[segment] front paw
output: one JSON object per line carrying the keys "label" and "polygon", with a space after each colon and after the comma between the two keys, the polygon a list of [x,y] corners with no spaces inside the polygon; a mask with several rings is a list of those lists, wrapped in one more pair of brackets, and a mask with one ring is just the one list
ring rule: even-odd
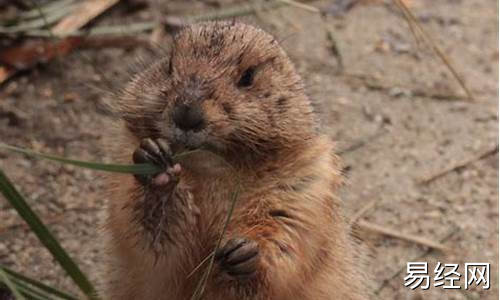
{"label": "front paw", "polygon": [[163,186],[169,184],[173,184],[177,183],[181,170],[181,165],[173,163],[172,152],[168,143],[163,139],[155,139],[147,138],[142,140],[139,147],[133,152],[133,160],[135,164],[146,163],[153,164],[162,168],[162,171],[156,174],[148,175],[138,174],[134,175],[139,182],[144,185],[148,185],[152,184],[158,186]]}
{"label": "front paw", "polygon": [[256,241],[245,238],[232,238],[223,247],[216,252],[215,258],[222,270],[229,275],[240,279],[252,277],[256,272],[259,255],[259,249],[258,244]]}

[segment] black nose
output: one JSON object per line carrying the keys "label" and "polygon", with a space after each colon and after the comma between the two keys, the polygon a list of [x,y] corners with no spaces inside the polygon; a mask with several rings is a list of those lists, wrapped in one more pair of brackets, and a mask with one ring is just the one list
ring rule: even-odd
{"label": "black nose", "polygon": [[190,105],[180,104],[175,107],[172,115],[174,123],[181,129],[186,131],[190,130],[194,131],[198,131],[204,128],[205,123],[204,121],[203,114],[200,107],[196,105]]}

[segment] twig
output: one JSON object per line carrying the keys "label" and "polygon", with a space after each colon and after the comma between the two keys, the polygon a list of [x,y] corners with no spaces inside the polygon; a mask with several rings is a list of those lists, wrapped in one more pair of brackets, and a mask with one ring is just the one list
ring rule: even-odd
{"label": "twig", "polygon": [[434,249],[439,250],[444,252],[450,249],[437,242],[430,240],[426,238],[414,236],[409,234],[400,232],[383,226],[379,225],[363,220],[359,220],[355,223],[362,228],[374,232],[392,237],[404,240],[425,246]]}
{"label": "twig", "polygon": [[425,185],[437,179],[442,177],[447,174],[454,171],[465,167],[470,164],[487,157],[488,156],[499,152],[499,146],[497,143],[493,148],[487,149],[472,157],[464,160],[461,162],[451,165],[440,171],[427,177],[423,178],[418,181],[419,184]]}
{"label": "twig", "polygon": [[15,68],[7,66],[0,66],[0,85],[8,80],[14,76],[17,72],[17,71]]}
{"label": "twig", "polygon": [[[412,33],[420,32],[422,36],[427,43],[447,67],[458,82],[467,95],[470,101],[474,101],[474,97],[466,85],[464,80],[458,73],[452,63],[450,58],[445,55],[430,36],[428,33],[426,33],[416,18],[404,2],[400,0],[392,0],[402,11],[410,27],[413,27],[418,30],[412,30]],[[417,41],[419,39],[416,37]]]}
{"label": "twig", "polygon": [[[394,274],[389,277],[383,280],[382,284],[377,288],[374,292],[375,295],[379,295],[382,290],[395,278],[402,272],[405,270],[406,266],[406,265],[397,270]],[[445,242],[450,238],[457,232],[458,232],[459,228],[458,226],[453,226],[453,227],[444,237],[439,240],[440,244]],[[429,254],[434,250],[433,248],[429,248],[423,252],[415,257],[412,258],[408,261],[418,261]]]}

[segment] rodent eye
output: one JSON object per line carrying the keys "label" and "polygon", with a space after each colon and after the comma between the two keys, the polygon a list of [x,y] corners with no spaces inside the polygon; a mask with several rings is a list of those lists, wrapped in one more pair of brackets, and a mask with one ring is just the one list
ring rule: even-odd
{"label": "rodent eye", "polygon": [[245,70],[237,84],[240,87],[248,87],[252,85],[254,77],[255,72],[255,68],[253,67],[249,67],[249,68]]}

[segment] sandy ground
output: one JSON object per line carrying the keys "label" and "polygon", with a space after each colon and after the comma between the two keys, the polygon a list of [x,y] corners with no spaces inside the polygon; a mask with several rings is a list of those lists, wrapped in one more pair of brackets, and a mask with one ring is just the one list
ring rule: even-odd
{"label": "sandy ground", "polygon": [[[322,19],[315,13],[288,7],[264,13],[248,21],[262,26],[278,36],[298,67],[308,86],[308,91],[323,119],[324,129],[335,140],[344,163],[348,183],[341,192],[349,218],[363,211],[361,224],[368,222],[412,236],[443,243],[449,251],[433,251],[422,245],[382,235],[359,226],[354,227],[367,254],[365,272],[374,279],[366,287],[374,291],[373,299],[498,299],[498,150],[494,150],[498,143],[498,2],[493,0],[411,0],[413,10],[425,28],[454,63],[475,96],[474,103],[464,99],[463,92],[450,73],[427,46],[416,43],[405,21],[389,1],[358,5],[343,15]],[[105,78],[121,86],[126,79],[125,62],[132,62],[143,50],[139,49],[128,51],[116,49],[78,52],[15,78],[0,88],[0,141],[41,151],[94,161],[108,158],[101,145],[108,116],[103,109],[104,93],[90,86],[104,87]],[[100,263],[97,225],[102,219],[106,200],[101,196],[102,186],[99,173],[0,151],[0,165],[67,249],[94,281]],[[2,200],[0,204],[0,263],[71,291],[77,291],[33,235],[29,232],[13,209]],[[429,290],[411,290],[403,285],[408,261],[428,261],[429,275],[434,278],[436,262],[459,264],[460,290],[445,290],[431,285]],[[465,262],[491,263],[491,288],[472,287],[465,291]],[[122,4],[95,22],[98,24],[151,19],[149,10],[130,11]],[[342,57],[343,72],[332,52],[328,32],[333,35]],[[421,181],[450,167],[467,161],[471,162],[427,183]],[[331,1],[312,3],[318,7],[333,8]],[[173,8],[191,9],[188,3]]]}

